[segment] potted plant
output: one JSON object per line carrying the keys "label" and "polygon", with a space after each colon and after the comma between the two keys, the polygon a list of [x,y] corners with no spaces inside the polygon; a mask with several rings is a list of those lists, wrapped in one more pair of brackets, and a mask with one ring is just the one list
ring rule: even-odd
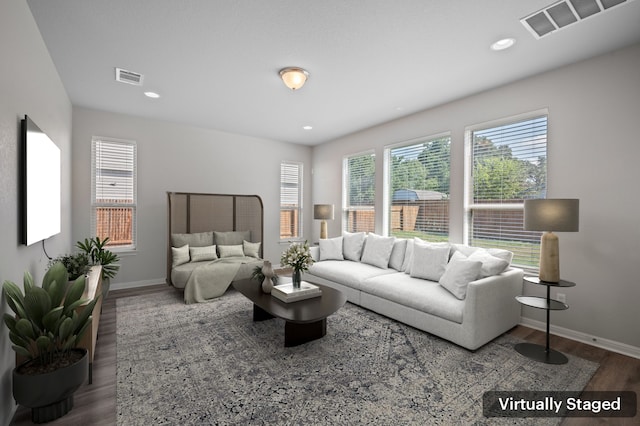
{"label": "potted plant", "polygon": [[[36,423],[48,422],[64,415],[73,408],[73,394],[86,380],[88,372],[88,358],[86,349],[77,348],[78,343],[92,320],[91,314],[100,296],[92,300],[82,299],[85,288],[85,275],[81,276],[70,284],[67,270],[62,262],[56,262],[48,270],[43,279],[41,288],[35,285],[32,276],[26,271],[24,275],[24,292],[12,281],[4,281],[3,291],[9,306],[16,315],[4,314],[3,320],[8,328],[12,347],[19,356],[27,360],[13,369],[13,394],[17,403],[32,409],[32,420]],[[78,312],[77,308],[84,305],[84,309]]]}
{"label": "potted plant", "polygon": [[110,285],[110,279],[114,278],[118,271],[120,266],[117,263],[119,259],[118,255],[105,248],[109,240],[109,236],[101,240],[97,237],[96,237],[82,241],[78,241],[76,247],[80,249],[82,253],[88,257],[91,265],[102,265],[102,277],[103,297],[106,297],[108,293]]}
{"label": "potted plant", "polygon": [[85,276],[88,272],[90,265],[88,256],[84,253],[76,253],[72,254],[65,254],[50,260],[47,267],[51,268],[55,263],[62,263],[67,271],[69,280],[73,281],[82,276]]}

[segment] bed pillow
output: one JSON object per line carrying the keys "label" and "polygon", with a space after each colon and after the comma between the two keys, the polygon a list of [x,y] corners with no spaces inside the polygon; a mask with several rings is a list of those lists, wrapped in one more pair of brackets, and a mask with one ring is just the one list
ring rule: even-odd
{"label": "bed pillow", "polygon": [[209,246],[214,243],[213,238],[213,230],[208,232],[192,233],[175,233],[171,234],[171,243],[172,247],[183,247],[184,245],[188,245],[191,247],[200,247]]}
{"label": "bed pillow", "polygon": [[237,245],[218,245],[218,250],[221,258],[236,257],[244,257],[244,253],[242,244]]}
{"label": "bed pillow", "polygon": [[245,256],[250,257],[259,258],[259,252],[261,244],[260,242],[256,243],[250,242],[243,240],[243,251]]}
{"label": "bed pillow", "polygon": [[394,243],[392,251],[389,260],[389,267],[394,269],[398,271],[402,271],[402,267],[405,255],[407,243],[407,239],[396,239]]}
{"label": "bed pillow", "polygon": [[213,232],[215,244],[220,245],[242,245],[244,240],[249,241],[251,240],[251,230],[245,231],[235,231],[221,232],[215,231]]}
{"label": "bed pillow", "polygon": [[420,278],[438,282],[445,271],[449,258],[450,247],[448,245],[434,244],[425,244],[414,242],[413,254],[412,256],[410,274],[411,277]]}
{"label": "bed pillow", "polygon": [[482,262],[470,260],[460,252],[456,251],[447,265],[444,272],[439,281],[439,284],[453,294],[457,298],[461,300],[466,298],[467,289],[470,282],[476,280],[482,267]]}
{"label": "bed pillow", "polygon": [[186,244],[178,248],[174,247],[171,248],[172,256],[172,268],[189,262],[190,260],[189,245]]}
{"label": "bed pillow", "polygon": [[370,264],[379,268],[386,269],[388,268],[389,261],[395,239],[394,237],[383,237],[370,232],[367,236],[362,256],[362,263]]}
{"label": "bed pillow", "polygon": [[480,277],[487,277],[497,275],[503,272],[509,266],[509,262],[505,260],[492,255],[485,249],[478,249],[471,254],[468,258],[470,260],[480,261],[482,264],[481,272],[480,273]]}
{"label": "bed pillow", "polygon": [[189,254],[192,262],[206,261],[219,259],[218,258],[215,244],[210,246],[200,247],[189,247]]}
{"label": "bed pillow", "polygon": [[320,261],[329,260],[344,260],[343,253],[343,237],[342,236],[329,239],[320,239],[319,241]]}
{"label": "bed pillow", "polygon": [[356,261],[360,261],[362,256],[363,250],[363,245],[365,241],[365,233],[363,232],[352,233],[344,231],[343,234],[343,255],[344,259],[349,260]]}

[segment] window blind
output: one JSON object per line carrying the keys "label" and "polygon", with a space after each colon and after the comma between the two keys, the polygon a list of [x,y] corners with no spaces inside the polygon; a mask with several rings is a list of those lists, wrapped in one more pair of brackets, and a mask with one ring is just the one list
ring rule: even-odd
{"label": "window blind", "polygon": [[302,212],[302,164],[293,162],[282,162],[280,174],[280,239],[302,238],[302,228],[301,224]]}
{"label": "window blind", "polygon": [[343,190],[343,229],[349,232],[375,232],[375,154],[371,152],[366,153],[345,157],[343,167],[344,171]]}
{"label": "window blind", "polygon": [[467,210],[467,227],[468,243],[475,246],[503,248],[514,252],[514,265],[533,268],[538,266],[540,232],[523,231],[523,204],[525,199],[542,198],[546,197],[547,177],[547,115],[541,115],[487,128],[476,129],[471,132],[470,181],[467,185],[469,204]]}
{"label": "window blind", "polygon": [[404,238],[420,237],[430,241],[448,241],[449,228],[450,142],[450,135],[386,149],[387,150],[389,201],[387,208],[389,235]]}
{"label": "window blind", "polygon": [[102,239],[109,237],[108,247],[135,248],[136,232],[137,179],[136,158],[137,151],[135,142],[101,138],[93,138],[92,143],[92,233]]}

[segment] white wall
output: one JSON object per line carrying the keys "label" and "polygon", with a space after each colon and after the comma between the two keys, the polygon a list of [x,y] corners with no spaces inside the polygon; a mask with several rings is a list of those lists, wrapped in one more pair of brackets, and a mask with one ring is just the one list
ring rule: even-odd
{"label": "white wall", "polygon": [[[281,251],[286,247],[279,243],[280,162],[284,160],[304,162],[305,177],[304,206],[310,206],[311,147],[255,138],[165,122],[75,107],[73,111],[73,208],[74,216],[72,237],[76,241],[90,236],[91,167],[90,162],[92,135],[137,141],[138,175],[138,199],[137,250],[135,255],[121,255],[121,269],[113,281],[113,287],[164,282],[166,273],[167,215],[167,191],[260,195],[264,205],[264,257],[278,265]],[[309,231],[310,215],[307,207],[305,216],[304,229]]]}
{"label": "white wall", "polygon": [[[341,207],[341,168],[343,156],[374,148],[377,156],[377,231],[382,233],[382,158],[385,145],[448,131],[452,133],[450,241],[462,243],[463,205],[464,127],[548,107],[548,198],[580,198],[580,233],[559,233],[561,249],[561,273],[563,278],[577,283],[577,287],[565,289],[570,310],[552,313],[551,322],[567,335],[589,341],[595,338],[620,351],[640,354],[640,334],[637,330],[640,289],[637,267],[640,256],[640,202],[637,186],[640,181],[638,130],[640,114],[640,44],[472,96],[391,122],[315,147],[313,155],[314,178],[312,190],[315,202],[332,203]],[[524,322],[540,325],[537,321],[544,321],[543,311],[523,307]],[[340,235],[341,223],[337,214],[336,220],[329,222],[329,235]],[[528,294],[543,295],[543,289],[528,285],[523,290]]]}
{"label": "white wall", "polygon": [[[61,149],[62,177],[61,233],[46,240],[46,248],[51,257],[69,251],[71,242],[71,141],[72,107],[26,2],[22,1],[2,1],[0,16],[0,119],[0,210],[0,226],[2,233],[0,240],[0,281],[10,280],[22,286],[23,271],[29,271],[37,282],[41,282],[48,261],[43,252],[42,245],[38,243],[28,247],[19,243],[19,149],[21,145],[20,122],[26,113]],[[12,394],[11,374],[15,364],[15,354],[12,350],[7,327],[2,323],[0,330],[0,424],[8,425],[16,408]],[[0,315],[11,312],[1,295]]]}

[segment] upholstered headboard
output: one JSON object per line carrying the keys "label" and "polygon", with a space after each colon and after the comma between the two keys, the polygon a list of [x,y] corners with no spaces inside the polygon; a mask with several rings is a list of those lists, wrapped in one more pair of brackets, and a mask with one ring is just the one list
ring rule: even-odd
{"label": "upholstered headboard", "polygon": [[[213,231],[251,231],[251,242],[262,242],[264,220],[262,199],[256,195],[212,194],[177,192],[168,192],[168,232],[167,255],[167,283],[170,284],[171,266],[171,234],[178,233],[191,233]],[[263,253],[261,244],[260,253],[261,258]]]}

